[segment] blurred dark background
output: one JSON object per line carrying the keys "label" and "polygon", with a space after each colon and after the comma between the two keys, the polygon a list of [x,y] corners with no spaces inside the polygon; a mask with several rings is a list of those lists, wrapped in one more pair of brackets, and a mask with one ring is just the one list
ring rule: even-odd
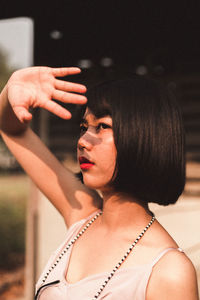
{"label": "blurred dark background", "polygon": [[[31,2],[17,1],[9,3],[8,1],[1,0],[0,19],[26,16],[31,18],[34,23],[34,65],[63,66],[80,66],[83,71],[81,75],[74,77],[76,81],[84,82],[89,86],[94,82],[123,75],[136,73],[140,75],[147,75],[166,82],[176,93],[182,109],[186,132],[187,157],[192,160],[200,160],[200,45],[199,41],[200,27],[200,1],[144,1],[140,0],[130,1],[104,0],[98,1],[84,0],[66,0]],[[76,143],[74,136],[76,129],[75,122],[72,118],[70,126],[53,115],[43,116],[36,115],[34,127],[37,131],[39,124],[47,143],[52,150],[60,159],[64,159],[67,152],[73,152]],[[44,123],[39,123],[37,119],[42,119]],[[48,123],[46,127],[44,122]]]}

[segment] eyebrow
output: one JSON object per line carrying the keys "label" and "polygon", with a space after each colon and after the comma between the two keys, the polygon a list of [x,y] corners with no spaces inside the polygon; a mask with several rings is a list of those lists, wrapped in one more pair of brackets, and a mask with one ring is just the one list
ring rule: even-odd
{"label": "eyebrow", "polygon": [[[89,124],[86,118],[82,117],[79,124],[82,125],[80,124],[88,125]],[[95,120],[98,124],[98,120],[103,118],[106,117],[112,117],[109,115],[105,115],[100,117],[95,117]]]}
{"label": "eyebrow", "polygon": [[83,117],[80,121],[80,124],[88,124],[88,121],[84,118]]}

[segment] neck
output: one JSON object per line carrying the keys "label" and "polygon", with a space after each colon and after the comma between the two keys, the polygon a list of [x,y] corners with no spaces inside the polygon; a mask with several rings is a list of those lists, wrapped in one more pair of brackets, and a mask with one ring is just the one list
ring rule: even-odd
{"label": "neck", "polygon": [[140,227],[144,226],[150,221],[151,217],[151,213],[148,208],[148,205],[143,205],[136,199],[132,197],[125,195],[114,193],[103,192],[103,213],[101,217],[101,222],[107,229],[116,231],[118,228],[122,229],[126,229],[139,226]]}

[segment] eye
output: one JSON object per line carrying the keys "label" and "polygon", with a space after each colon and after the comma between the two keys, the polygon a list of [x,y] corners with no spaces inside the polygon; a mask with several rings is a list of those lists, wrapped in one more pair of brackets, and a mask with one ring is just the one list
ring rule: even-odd
{"label": "eye", "polygon": [[103,129],[110,129],[111,127],[111,126],[105,123],[102,123],[102,122],[98,124],[96,128],[97,133],[98,132]]}
{"label": "eye", "polygon": [[86,125],[82,124],[80,124],[80,135],[82,135],[87,131],[88,127]]}

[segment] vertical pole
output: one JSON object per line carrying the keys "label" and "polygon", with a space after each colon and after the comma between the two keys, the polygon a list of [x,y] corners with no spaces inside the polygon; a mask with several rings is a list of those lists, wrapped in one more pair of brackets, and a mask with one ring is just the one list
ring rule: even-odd
{"label": "vertical pole", "polygon": [[34,298],[35,289],[36,271],[36,259],[37,237],[37,224],[38,220],[37,211],[39,192],[35,185],[34,185],[32,181],[30,181],[30,196],[28,200],[27,207],[26,233],[26,258],[25,279],[25,299],[28,300],[33,300]]}
{"label": "vertical pole", "polygon": [[[38,257],[38,251],[39,247],[38,236],[38,223],[39,219],[38,214],[39,201],[41,196],[39,191],[32,181],[30,181],[30,196],[28,200],[27,207],[27,212],[26,235],[26,257],[25,280],[25,294],[26,300],[33,300],[35,292],[35,284],[37,279]],[[47,111],[41,109],[40,113],[39,126],[39,133],[42,140],[48,145],[48,117],[49,115]]]}

